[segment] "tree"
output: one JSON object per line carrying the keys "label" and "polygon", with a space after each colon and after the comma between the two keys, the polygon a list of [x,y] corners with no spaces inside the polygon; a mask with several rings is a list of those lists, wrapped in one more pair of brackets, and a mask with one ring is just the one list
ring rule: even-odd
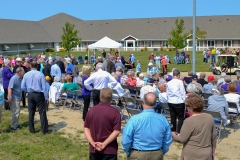
{"label": "tree", "polygon": [[168,39],[168,44],[169,44],[173,46],[177,49],[185,48],[186,46],[185,42],[184,42],[186,38],[188,35],[187,33],[183,33],[184,29],[185,31],[184,24],[184,20],[182,19],[180,19],[180,22],[177,18],[175,22],[176,28],[173,28],[170,33],[171,36],[172,37]]}
{"label": "tree", "polygon": [[61,47],[63,47],[68,53],[69,55],[70,53],[70,51],[74,48],[81,43],[81,39],[77,37],[79,36],[76,35],[80,32],[78,30],[74,30],[75,25],[73,24],[68,23],[70,22],[66,22],[64,27],[63,28],[63,35],[61,35],[62,42]]}
{"label": "tree", "polygon": [[[196,27],[196,32],[197,42],[200,42],[204,40],[205,38],[205,34],[206,36],[207,32],[202,30],[198,27]],[[193,34],[193,30],[191,29],[189,34],[192,35]]]}

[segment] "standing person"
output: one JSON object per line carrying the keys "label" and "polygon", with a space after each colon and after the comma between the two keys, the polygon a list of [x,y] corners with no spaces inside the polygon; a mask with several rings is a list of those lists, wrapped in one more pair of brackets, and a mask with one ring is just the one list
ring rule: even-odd
{"label": "standing person", "polygon": [[207,50],[205,48],[202,54],[203,54],[203,62],[206,63],[207,63]]}
{"label": "standing person", "polygon": [[162,60],[161,60],[163,71],[164,74],[167,74],[167,60],[164,56]]}
{"label": "standing person", "polygon": [[152,53],[150,54],[148,60],[149,58],[149,62],[153,63],[154,61],[154,54]]}
{"label": "standing person", "polygon": [[84,122],[85,120],[86,114],[87,114],[90,103],[91,97],[91,90],[89,90],[86,88],[84,84],[85,80],[86,80],[90,77],[91,71],[91,66],[86,66],[86,67],[83,73],[82,82],[82,95],[84,102],[83,114],[82,118]]}
{"label": "standing person", "polygon": [[131,59],[130,57],[131,61],[131,65],[133,66],[134,69],[135,67],[135,63],[136,59],[134,55],[135,54],[131,54]]}
{"label": "standing person", "polygon": [[111,74],[112,73],[116,71],[115,67],[114,56],[111,55],[109,59],[108,61],[107,59],[107,72]]}
{"label": "standing person", "polygon": [[66,58],[67,65],[66,70],[66,75],[70,75],[72,78],[73,81],[74,70],[74,67],[72,63],[72,60],[70,58]]}
{"label": "standing person", "polygon": [[216,52],[215,56],[216,54],[215,60],[216,58],[216,63],[218,63],[218,59],[220,54],[221,54],[218,48],[216,51]]}
{"label": "standing person", "polygon": [[106,54],[105,50],[103,50],[102,55],[104,59],[105,61],[106,59]]}
{"label": "standing person", "polygon": [[8,103],[10,104],[10,108],[12,113],[12,120],[11,127],[13,130],[17,130],[20,129],[18,123],[19,123],[20,109],[20,104],[22,92],[21,85],[22,80],[24,73],[24,69],[22,67],[18,67],[20,68],[17,68],[16,73],[10,80],[8,88]]}
{"label": "standing person", "polygon": [[78,67],[78,63],[79,62],[75,61],[72,63],[74,64],[74,68],[73,81],[74,82],[75,82],[76,84],[77,80],[79,74]]}
{"label": "standing person", "polygon": [[159,70],[160,66],[160,59],[161,61],[159,54],[156,54],[156,56],[154,58],[156,64],[156,68],[158,68]]}
{"label": "standing person", "polygon": [[[185,106],[184,102],[185,100],[186,94],[184,86],[183,81],[179,80],[180,76],[180,72],[178,69],[174,69],[176,70],[173,70],[173,79],[167,83],[167,96],[169,108],[170,109],[171,123],[173,126],[172,131],[175,132],[180,133],[181,129],[185,116]],[[176,124],[176,119],[178,118],[178,128]]]}
{"label": "standing person", "polygon": [[50,79],[54,79],[54,77],[58,76],[56,77],[60,78],[61,81],[62,79],[62,75],[61,70],[59,66],[60,62],[60,60],[56,60],[56,62],[53,66],[52,64],[50,72],[52,78]]}
{"label": "standing person", "polygon": [[[108,88],[108,83],[110,83],[114,88],[117,84],[117,82],[114,77],[110,76],[112,75],[105,71],[103,71],[103,65],[102,63],[98,63],[96,66],[96,72],[91,75],[84,83],[85,86],[88,90],[93,92],[92,97],[93,95],[93,104],[96,105],[100,102],[99,96],[100,94],[100,90],[104,88]],[[94,87],[94,88],[91,86],[92,84]]]}
{"label": "standing person", "polygon": [[90,145],[90,160],[117,160],[117,154],[118,150],[117,137],[119,134],[121,130],[121,116],[118,110],[117,110],[110,105],[110,103],[112,99],[112,90],[108,88],[103,88],[100,94],[100,98],[101,102],[97,105],[89,110],[85,120],[84,127],[84,133]]}
{"label": "standing person", "polygon": [[214,121],[211,115],[203,113],[202,112],[203,109],[205,105],[203,99],[198,95],[194,93],[190,93],[188,97],[185,102],[188,111],[192,116],[188,118],[185,120],[181,130],[180,134],[176,134],[176,132],[172,132],[173,139],[177,142],[182,143],[184,147],[182,151],[181,160],[206,159],[210,160],[213,159],[216,146],[217,139]]}
{"label": "standing person", "polygon": [[148,65],[147,73],[151,76],[150,77],[151,79],[154,73],[159,73],[160,71],[155,67],[153,67],[153,63],[150,62]]}
{"label": "standing person", "polygon": [[51,71],[52,61],[53,63],[52,59],[49,59],[45,67],[44,68],[44,72],[43,73],[45,77],[47,76],[51,77]]}
{"label": "standing person", "polygon": [[140,73],[141,71],[141,64],[139,60],[137,61],[138,63],[136,67],[136,73]]}
{"label": "standing person", "polygon": [[131,117],[127,123],[123,131],[123,135],[121,141],[123,150],[125,151],[127,155],[129,160],[133,159],[144,160],[148,159],[151,160],[162,160],[164,155],[168,152],[170,145],[172,141],[171,132],[169,124],[166,118],[160,114],[159,114],[154,111],[154,107],[156,104],[156,96],[152,93],[148,93],[144,95],[142,106],[144,110],[140,113]]}
{"label": "standing person", "polygon": [[30,71],[24,75],[21,86],[22,90],[28,92],[28,102],[29,122],[29,129],[31,133],[35,133],[34,122],[34,116],[36,111],[36,107],[38,107],[39,114],[40,116],[42,132],[44,134],[48,132],[48,122],[46,114],[45,105],[45,103],[48,103],[48,93],[46,93],[46,81],[43,73],[37,71],[37,63],[36,61],[32,61],[31,64],[31,71]]}
{"label": "standing person", "polygon": [[212,62],[214,62],[215,64],[216,60],[216,49],[214,47],[212,50]]}
{"label": "standing person", "polygon": [[2,84],[0,84],[0,121],[1,123],[2,111],[2,110],[4,102],[4,90]]}
{"label": "standing person", "polygon": [[[2,72],[3,83],[4,93],[4,99],[7,100],[8,98],[8,88],[9,82],[12,76],[14,76],[14,74],[10,69],[10,60],[6,59],[8,60],[5,60],[4,65]],[[4,102],[4,106],[5,110],[10,110],[9,103],[5,101]]]}

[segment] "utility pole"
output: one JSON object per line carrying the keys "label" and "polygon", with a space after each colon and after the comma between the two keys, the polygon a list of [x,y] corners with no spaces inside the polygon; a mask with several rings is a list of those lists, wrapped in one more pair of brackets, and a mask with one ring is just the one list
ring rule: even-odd
{"label": "utility pole", "polygon": [[193,0],[193,27],[192,31],[193,29],[192,38],[193,42],[192,45],[193,43],[192,52],[192,70],[193,74],[196,74],[196,0]]}

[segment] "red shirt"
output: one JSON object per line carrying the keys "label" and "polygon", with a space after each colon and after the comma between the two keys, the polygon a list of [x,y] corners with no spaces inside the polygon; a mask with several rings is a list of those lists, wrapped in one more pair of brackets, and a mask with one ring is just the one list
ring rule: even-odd
{"label": "red shirt", "polygon": [[137,78],[127,78],[126,83],[127,85],[131,86],[136,87],[137,80],[135,79]]}
{"label": "red shirt", "polygon": [[150,54],[149,56],[149,60],[154,60],[154,55]]}
{"label": "red shirt", "polygon": [[[109,137],[111,133],[115,130],[121,131],[121,116],[119,111],[111,106],[109,103],[101,102],[99,104],[91,108],[87,113],[84,125],[85,128],[89,128],[93,139],[96,142],[103,142]],[[108,154],[117,154],[118,148],[117,139],[116,139],[106,146],[104,150],[99,153]],[[90,144],[90,152],[93,153],[99,152],[94,150],[95,149]]]}
{"label": "red shirt", "polygon": [[162,59],[162,62],[161,60],[162,65],[167,65],[167,59]]}

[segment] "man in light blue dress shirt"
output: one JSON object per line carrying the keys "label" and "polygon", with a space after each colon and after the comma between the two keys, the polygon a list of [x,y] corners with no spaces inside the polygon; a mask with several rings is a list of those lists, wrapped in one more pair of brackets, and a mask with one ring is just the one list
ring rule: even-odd
{"label": "man in light blue dress shirt", "polygon": [[147,73],[151,76],[149,77],[152,78],[152,75],[155,73],[160,73],[160,71],[155,67],[153,67],[153,63],[150,62],[148,65]]}
{"label": "man in light blue dress shirt", "polygon": [[125,151],[129,159],[136,159],[143,160],[147,159],[156,160],[163,159],[163,155],[168,152],[172,139],[171,133],[170,126],[166,118],[160,114],[156,113],[153,108],[156,104],[156,96],[152,93],[148,93],[144,95],[143,102],[143,106],[144,110],[139,114],[132,116],[126,125],[123,131],[123,135],[121,141],[123,150]]}
{"label": "man in light blue dress shirt", "polygon": [[61,81],[62,79],[62,75],[61,70],[59,66],[60,62],[60,60],[58,60],[55,62],[57,63],[51,66],[51,70],[50,75],[51,73],[51,78],[54,79],[54,77],[59,77]]}
{"label": "man in light blue dress shirt", "polygon": [[42,72],[37,71],[37,63],[36,61],[32,61],[31,64],[31,71],[28,72],[24,75],[21,86],[21,89],[28,93],[28,102],[29,122],[29,129],[31,133],[35,133],[34,122],[34,116],[36,111],[36,107],[38,107],[42,129],[42,131],[44,134],[48,132],[48,122],[46,114],[45,105],[45,103],[48,103],[48,95],[46,87],[46,81],[44,76]]}

